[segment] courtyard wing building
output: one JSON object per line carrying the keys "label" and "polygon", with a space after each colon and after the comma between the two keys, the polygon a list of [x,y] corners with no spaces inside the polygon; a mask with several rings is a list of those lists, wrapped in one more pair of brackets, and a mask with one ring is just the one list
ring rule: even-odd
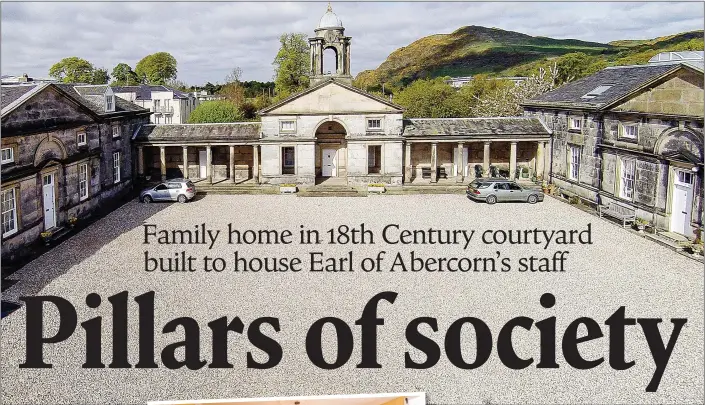
{"label": "courtyard wing building", "polygon": [[550,179],[566,192],[603,205],[613,201],[635,208],[638,217],[651,221],[657,229],[692,237],[703,221],[703,52],[671,52],[657,55],[646,65],[609,67],[591,76],[577,80],[538,97],[524,104],[525,116],[540,118],[553,132],[549,172]]}

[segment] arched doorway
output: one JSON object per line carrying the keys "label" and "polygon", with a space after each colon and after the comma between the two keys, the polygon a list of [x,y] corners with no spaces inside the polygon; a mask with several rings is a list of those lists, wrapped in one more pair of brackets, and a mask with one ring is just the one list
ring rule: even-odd
{"label": "arched doorway", "polygon": [[336,121],[325,121],[319,125],[315,132],[316,142],[316,170],[317,182],[335,178],[345,178],[347,173],[347,145],[345,140],[346,132],[345,127],[340,123]]}

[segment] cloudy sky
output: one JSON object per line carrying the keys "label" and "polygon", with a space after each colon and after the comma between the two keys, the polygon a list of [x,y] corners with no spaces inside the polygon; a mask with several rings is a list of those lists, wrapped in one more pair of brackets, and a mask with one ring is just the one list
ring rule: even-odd
{"label": "cloudy sky", "polygon": [[[37,77],[46,77],[52,64],[65,57],[78,56],[110,71],[117,63],[125,62],[133,67],[143,56],[160,51],[170,52],[178,60],[178,78],[190,84],[221,83],[235,65],[243,69],[243,80],[271,80],[273,73],[271,63],[278,49],[278,36],[285,32],[303,32],[311,36],[326,8],[326,2],[289,3],[225,2],[94,2],[72,3],[65,2],[19,3],[3,2],[1,6],[1,69],[3,74],[27,74]],[[352,37],[352,69],[354,75],[362,70],[376,68],[394,50],[427,35],[451,32],[462,26],[477,25],[521,32],[531,35],[605,42],[620,39],[645,39],[703,28],[704,10],[703,3],[633,3],[558,3],[500,2],[490,3],[332,2],[333,9],[343,21],[347,35]]]}

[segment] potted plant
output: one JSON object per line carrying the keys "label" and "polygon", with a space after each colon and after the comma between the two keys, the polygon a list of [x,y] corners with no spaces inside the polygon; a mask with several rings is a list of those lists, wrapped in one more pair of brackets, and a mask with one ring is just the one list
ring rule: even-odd
{"label": "potted plant", "polygon": [[48,246],[49,245],[51,236],[52,236],[52,232],[50,231],[43,231],[45,232],[41,232],[40,235],[42,239],[44,242],[44,244]]}
{"label": "potted plant", "polygon": [[635,225],[637,229],[640,233],[643,233],[647,225],[649,225],[649,221],[642,218],[637,217],[635,220]]}
{"label": "potted plant", "polygon": [[75,227],[76,222],[77,224],[78,218],[74,216],[73,216],[68,219],[69,226],[72,228]]}
{"label": "potted plant", "polygon": [[380,183],[370,183],[372,184],[368,184],[368,193],[383,193],[386,191],[385,186],[384,184]]}
{"label": "potted plant", "polygon": [[285,194],[297,193],[297,185],[295,184],[280,184],[279,187],[280,193]]}
{"label": "potted plant", "polygon": [[542,182],[542,190],[544,194],[549,194],[550,190],[549,185],[545,180],[543,181]]}

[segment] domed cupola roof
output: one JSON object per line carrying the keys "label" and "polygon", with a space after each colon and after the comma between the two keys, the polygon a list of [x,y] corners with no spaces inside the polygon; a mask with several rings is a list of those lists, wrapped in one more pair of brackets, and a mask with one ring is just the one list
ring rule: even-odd
{"label": "domed cupola roof", "polygon": [[343,27],[342,21],[340,19],[332,10],[330,3],[328,5],[327,11],[322,17],[318,25],[317,29],[330,28],[336,28]]}

